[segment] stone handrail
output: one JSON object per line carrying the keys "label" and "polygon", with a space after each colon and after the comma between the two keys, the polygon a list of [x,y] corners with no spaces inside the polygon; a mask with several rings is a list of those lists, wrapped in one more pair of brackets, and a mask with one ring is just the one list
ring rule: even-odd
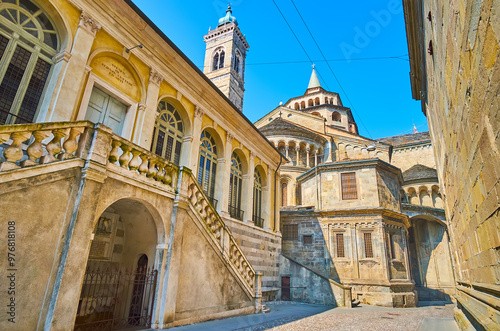
{"label": "stone handrail", "polygon": [[226,226],[224,222],[217,212],[209,202],[207,197],[192,174],[191,173],[188,184],[188,198],[190,203],[197,212],[199,217],[201,218],[210,234],[218,241],[221,247],[223,255],[238,273],[244,281],[252,295],[255,296],[256,278],[256,272],[239,247],[230,231]]}
{"label": "stone handrail", "polygon": [[118,165],[122,168],[126,169],[155,180],[160,183],[171,186],[173,189],[176,185],[176,181],[179,173],[179,166],[178,166],[139,146],[115,134],[111,134],[111,149],[108,158],[109,163]]}
{"label": "stone handrail", "polygon": [[81,121],[77,122],[66,122],[46,123],[3,125],[0,126],[0,145],[4,144],[8,145],[2,152],[3,159],[0,163],[0,172],[33,166],[52,162],[80,157],[81,151],[83,147],[81,136],[85,131],[93,128],[93,123],[86,121]]}

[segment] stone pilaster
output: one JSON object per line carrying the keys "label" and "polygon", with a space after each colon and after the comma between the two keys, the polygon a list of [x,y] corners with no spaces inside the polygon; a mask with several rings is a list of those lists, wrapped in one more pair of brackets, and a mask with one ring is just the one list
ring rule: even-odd
{"label": "stone pilaster", "polygon": [[63,72],[62,82],[57,91],[55,91],[56,99],[53,104],[53,108],[50,112],[49,121],[67,121],[72,119],[72,115],[79,97],[85,74],[85,70],[92,45],[95,38],[96,34],[101,28],[100,24],[87,13],[82,11],[79,24],[73,43],[71,54],[62,58],[69,58],[68,64]]}

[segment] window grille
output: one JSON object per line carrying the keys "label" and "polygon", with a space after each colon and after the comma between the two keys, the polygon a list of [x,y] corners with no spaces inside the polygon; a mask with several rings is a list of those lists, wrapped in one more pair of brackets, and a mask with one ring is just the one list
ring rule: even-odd
{"label": "window grille", "polygon": [[364,235],[365,254],[365,257],[368,258],[373,258],[372,236],[371,232],[365,232]]}
{"label": "window grille", "polygon": [[159,114],[157,119],[155,122],[152,145],[152,150],[158,155],[167,160],[176,164],[179,164],[183,136],[184,136],[182,119],[177,109],[170,103],[164,100],[163,100],[158,103],[157,111]]}
{"label": "window grille", "polygon": [[217,162],[217,147],[214,139],[208,131],[204,130],[201,136],[200,153],[198,175],[198,181],[200,185],[211,202],[214,207],[216,207],[216,200],[214,199],[215,189],[215,185]]}
{"label": "window grille", "polygon": [[350,172],[352,173],[345,173],[341,174],[342,197],[343,200],[352,199],[357,199],[357,191],[356,180],[356,176],[354,172]]}
{"label": "window grille", "polygon": [[19,0],[17,1],[0,1],[0,124],[32,123],[35,119],[55,56],[59,49],[57,33],[48,16],[34,2],[27,0]]}
{"label": "window grille", "polygon": [[242,180],[243,176],[241,160],[237,154],[233,152],[231,159],[230,185],[229,190],[229,210],[231,217],[236,218],[242,220],[243,216],[243,213],[241,209],[241,202]]}
{"label": "window grille", "polygon": [[259,171],[255,168],[254,175],[254,179],[253,202],[253,220],[255,225],[261,227],[263,227],[262,211],[262,178]]}
{"label": "window grille", "polygon": [[283,240],[298,240],[298,225],[296,224],[283,224],[282,233],[283,237]]}
{"label": "window grille", "polygon": [[337,256],[338,258],[342,258],[345,257],[344,246],[344,241],[343,234],[341,233],[337,233],[336,236],[336,240]]}

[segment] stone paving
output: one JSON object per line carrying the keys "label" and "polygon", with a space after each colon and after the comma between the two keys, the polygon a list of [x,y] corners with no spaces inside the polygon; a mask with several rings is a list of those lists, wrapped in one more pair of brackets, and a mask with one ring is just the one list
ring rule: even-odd
{"label": "stone paving", "polygon": [[284,330],[341,330],[352,331],[359,330],[382,331],[403,330],[408,331],[415,330],[434,331],[432,330],[451,331],[459,330],[453,318],[454,304],[438,303],[432,303],[423,307],[413,308],[391,308],[363,305],[352,309],[342,308],[333,308],[324,306],[284,302],[268,303],[272,313],[242,316],[190,325],[172,329],[176,331],[209,330],[221,331],[226,330],[248,331],[269,330],[279,331]]}

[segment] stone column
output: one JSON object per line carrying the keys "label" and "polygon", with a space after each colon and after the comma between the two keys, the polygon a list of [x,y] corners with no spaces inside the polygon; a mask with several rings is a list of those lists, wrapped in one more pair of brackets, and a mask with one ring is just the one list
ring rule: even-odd
{"label": "stone column", "polygon": [[[383,274],[385,274],[387,280],[390,280],[390,273],[389,262],[387,256],[388,247],[386,247],[387,244],[385,227],[384,223],[381,221],[377,224],[379,236],[381,243],[378,250],[381,251],[381,265],[383,270]],[[374,252],[374,257],[375,255],[375,250]]]}
{"label": "stone column", "polygon": [[72,114],[80,95],[80,91],[84,78],[85,69],[93,42],[97,33],[101,28],[100,24],[91,17],[85,12],[81,12],[79,25],[73,43],[71,53],[71,57],[63,73],[62,82],[59,89],[53,92],[57,96],[54,102],[53,108],[49,116],[49,120],[54,122],[71,120]]}
{"label": "stone column", "polygon": [[359,279],[360,276],[359,271],[359,266],[358,245],[358,238],[356,224],[352,224],[354,225],[351,225],[351,241],[352,251],[353,271],[353,278],[358,279]]}
{"label": "stone column", "polygon": [[317,163],[318,157],[318,151],[320,150],[316,149],[315,154],[314,163],[314,167],[316,167],[318,162]]}
{"label": "stone column", "polygon": [[154,127],[157,115],[158,98],[160,89],[160,85],[163,79],[155,69],[151,69],[150,73],[145,105],[140,104],[137,116],[136,130],[134,136],[134,142],[140,146],[149,150],[152,142]]}
{"label": "stone column", "polygon": [[224,157],[224,167],[223,165],[221,196],[220,206],[218,208],[223,216],[229,216],[228,210],[229,196],[230,173],[231,167],[232,143],[234,137],[229,131],[226,135],[226,141]]}
{"label": "stone column", "polygon": [[196,105],[195,108],[193,124],[192,133],[192,142],[189,147],[188,154],[189,154],[188,159],[186,163],[191,170],[192,170],[196,178],[198,175],[198,166],[199,148],[200,150],[199,143],[201,138],[202,120],[204,112],[200,107]]}
{"label": "stone column", "polygon": [[255,160],[255,154],[250,150],[249,157],[249,163],[247,177],[248,178],[245,182],[245,176],[243,182],[243,190],[247,194],[243,193],[242,198],[242,208],[245,212],[244,213],[244,219],[249,223],[253,223],[253,207],[254,199],[253,194],[254,182]]}
{"label": "stone column", "polygon": [[406,235],[406,231],[405,228],[402,227],[401,229],[401,233],[403,249],[402,249],[404,257],[406,272],[407,280],[411,280],[410,269],[410,264],[408,255],[409,249],[407,242],[408,243]]}
{"label": "stone column", "polygon": [[289,146],[288,141],[285,146],[285,149],[286,155],[285,155],[288,160],[289,157],[289,152],[288,154],[289,150]]}
{"label": "stone column", "polygon": [[333,162],[332,157],[332,143],[331,141],[327,141],[326,147],[324,153],[327,155],[326,162]]}
{"label": "stone column", "polygon": [[310,145],[308,145],[306,149],[306,167],[309,168],[310,166],[310,159],[309,161],[310,155]]}
{"label": "stone column", "polygon": [[296,144],[296,166],[299,166],[300,156],[300,145],[298,144]]}
{"label": "stone column", "polygon": [[[261,216],[264,220],[264,228],[269,230],[271,227],[271,216],[273,215],[272,206],[272,202],[274,198],[271,193],[272,191],[272,182],[273,178],[274,170],[268,167],[266,178],[266,187],[263,188],[262,201],[262,216]],[[276,194],[278,194],[279,190],[275,190]],[[280,203],[277,200],[276,203]]]}

